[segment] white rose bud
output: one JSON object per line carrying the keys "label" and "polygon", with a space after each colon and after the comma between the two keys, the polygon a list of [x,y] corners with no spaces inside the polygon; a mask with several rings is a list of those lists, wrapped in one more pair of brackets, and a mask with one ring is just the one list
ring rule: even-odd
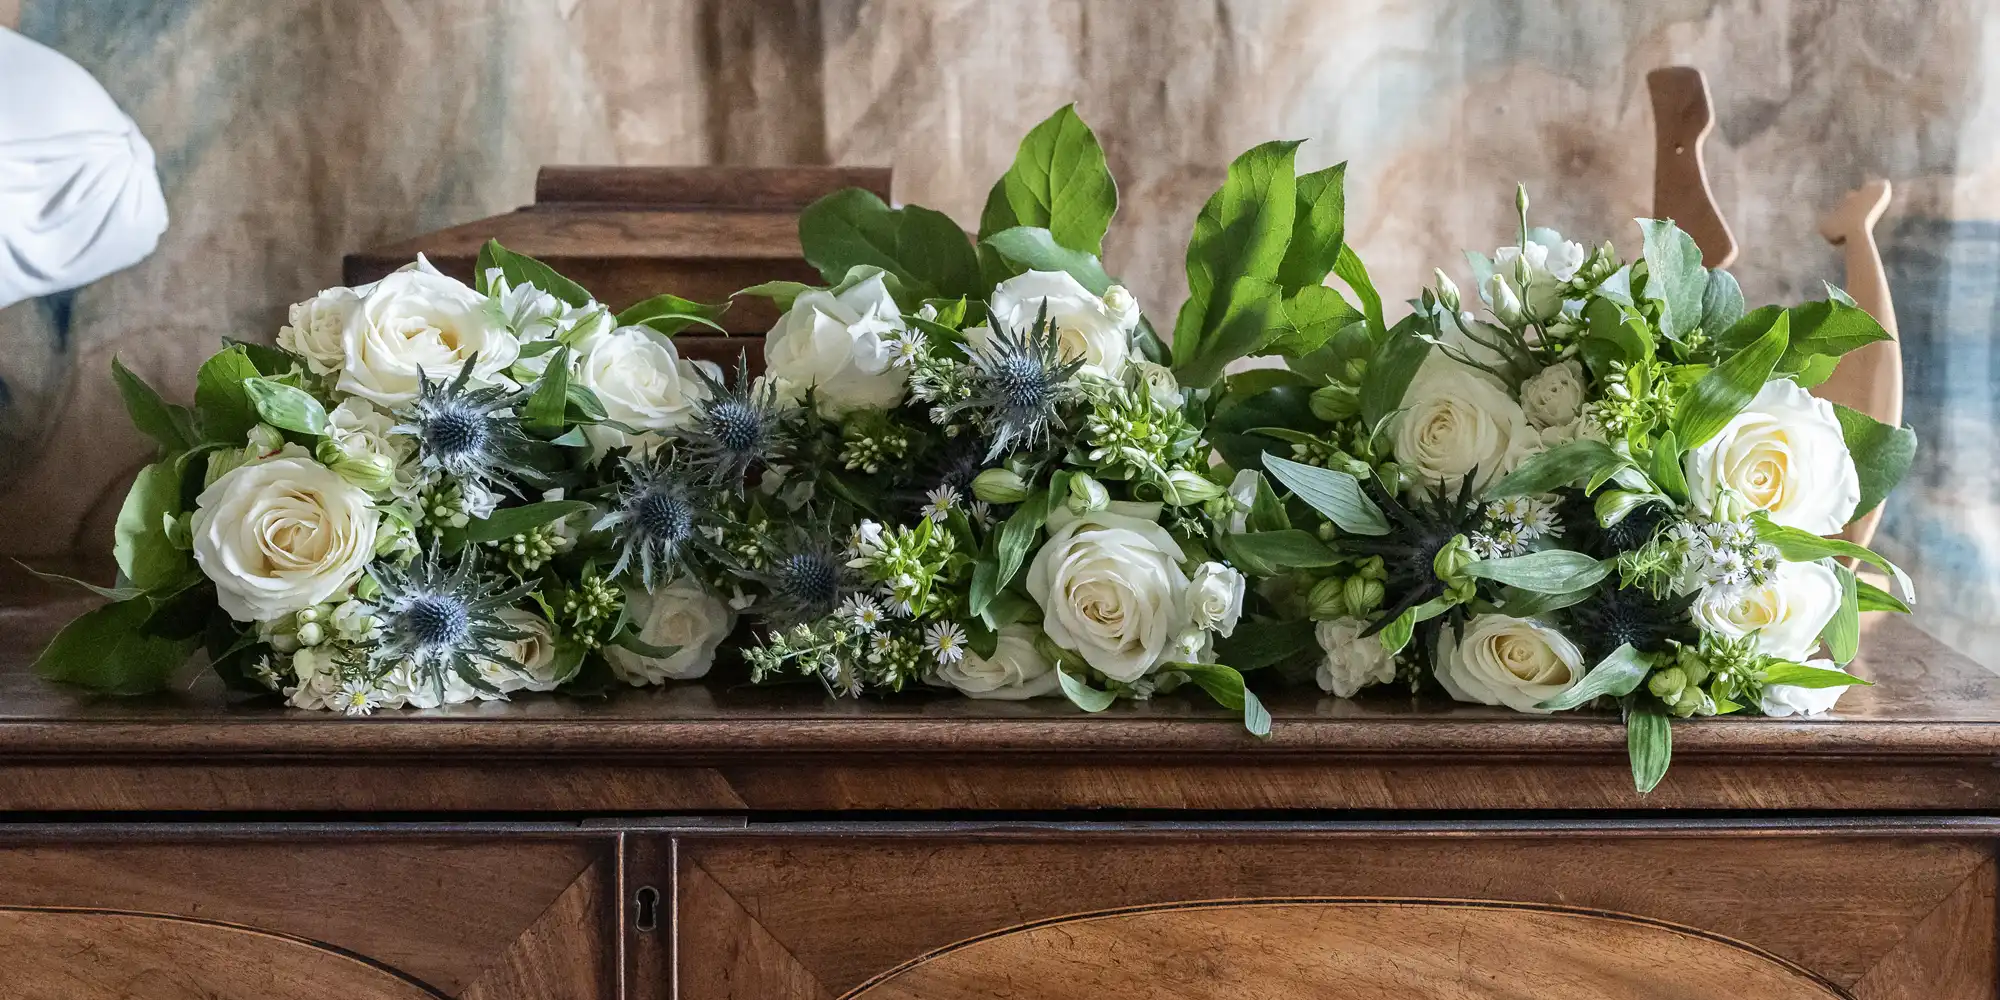
{"label": "white rose bud", "polygon": [[1222,563],[1203,562],[1192,576],[1189,590],[1190,604],[1190,623],[1197,629],[1209,630],[1226,637],[1232,634],[1240,617],[1246,589],[1246,580],[1240,572]]}
{"label": "white rose bud", "polygon": [[350,316],[362,300],[353,288],[338,287],[323,291],[315,297],[289,307],[287,324],[279,329],[276,340],[279,347],[304,358],[313,374],[322,376],[339,373],[344,358],[343,331]]}
{"label": "white rose bud", "polygon": [[999,629],[992,655],[984,657],[969,651],[957,661],[936,668],[935,680],[950,686],[969,698],[987,700],[1025,700],[1050,694],[1058,688],[1060,679],[1053,664],[1039,649],[1036,640],[1041,631],[1030,626],[1014,624]]}
{"label": "white rose bud", "polygon": [[1455,315],[1460,311],[1461,301],[1460,290],[1453,280],[1440,269],[1434,268],[1434,278],[1436,285],[1436,293],[1439,304]]}
{"label": "white rose bud", "polygon": [[1852,517],[1860,499],[1858,472],[1832,405],[1786,378],[1767,381],[1747,407],[1730,420],[1718,434],[1683,457],[1692,506],[1703,514],[1716,515],[1724,506],[1725,491],[1752,509],[1765,511],[1773,523],[1822,535],[1837,534]]}
{"label": "white rose bud", "polygon": [[685,577],[651,593],[631,588],[626,595],[627,614],[638,626],[638,638],[647,645],[678,648],[667,657],[648,657],[613,645],[603,650],[615,676],[634,686],[656,685],[668,680],[694,679],[706,675],[713,663],[717,648],[735,627],[735,616],[728,606],[696,581]]}
{"label": "white rose bud", "polygon": [[1150,362],[1136,360],[1131,363],[1152,400],[1172,408],[1178,408],[1183,404],[1184,395],[1170,368]]}
{"label": "white rose bud", "polygon": [[1526,318],[1521,301],[1512,286],[1504,275],[1496,271],[1484,284],[1492,313],[1502,324],[1511,328],[1517,328],[1523,324]]}
{"label": "white rose bud", "polygon": [[1108,491],[1102,484],[1087,474],[1079,472],[1072,475],[1069,481],[1067,505],[1072,514],[1081,515],[1106,509],[1110,502]]}
{"label": "white rose bud", "polygon": [[1522,383],[1520,394],[1522,410],[1531,424],[1539,430],[1571,425],[1578,417],[1585,399],[1582,367],[1576,360],[1566,360],[1544,369]]}

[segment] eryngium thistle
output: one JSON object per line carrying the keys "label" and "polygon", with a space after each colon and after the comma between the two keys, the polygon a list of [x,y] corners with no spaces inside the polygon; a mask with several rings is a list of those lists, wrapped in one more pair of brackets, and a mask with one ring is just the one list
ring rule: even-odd
{"label": "eryngium thistle", "polygon": [[419,369],[419,396],[398,413],[403,422],[392,430],[416,438],[422,468],[468,482],[501,484],[513,491],[514,481],[541,482],[547,477],[526,463],[526,453],[531,446],[512,410],[520,395],[497,386],[466,389],[477,356],[467,359],[452,382],[433,381]]}
{"label": "eryngium thistle", "polygon": [[1588,599],[1566,610],[1571,626],[1565,633],[1576,640],[1593,662],[1601,660],[1622,645],[1629,644],[1641,652],[1656,653],[1669,651],[1675,643],[1692,646],[1700,640],[1689,610],[1696,595],[1655,597],[1643,587],[1619,587],[1607,585],[1599,589]]}
{"label": "eryngium thistle", "polygon": [[520,637],[519,629],[500,618],[500,613],[525,597],[534,584],[506,588],[497,577],[481,574],[476,550],[469,549],[451,566],[442,565],[432,556],[412,560],[404,569],[378,562],[368,570],[382,589],[375,606],[382,623],[382,643],[377,657],[389,662],[408,661],[414,674],[436,685],[441,700],[445,674],[450,671],[481,691],[493,690],[477,670],[482,660],[520,668],[505,650],[505,643]]}
{"label": "eryngium thistle", "polygon": [[642,586],[649,591],[670,581],[686,555],[687,548],[697,541],[697,529],[703,510],[697,492],[689,486],[687,469],[664,451],[646,459],[621,458],[622,474],[614,509],[592,527],[594,531],[615,531],[618,556],[610,574],[613,578],[635,568]]}
{"label": "eryngium thistle", "polygon": [[1072,378],[1084,361],[1063,358],[1056,329],[1047,318],[1047,304],[1045,300],[1032,326],[1012,332],[996,325],[987,343],[967,350],[972,375],[969,398],[945,407],[946,414],[970,412],[985,429],[991,441],[987,457],[988,461],[1014,449],[1031,449],[1049,440],[1052,430],[1061,426],[1061,408],[1081,395]]}
{"label": "eryngium thistle", "polygon": [[708,392],[708,400],[699,408],[695,420],[682,432],[691,463],[711,483],[741,489],[751,468],[768,456],[774,444],[779,418],[775,387],[767,381],[754,383],[748,372],[746,357],[740,355],[733,387],[710,375],[702,366],[696,366],[699,377]]}
{"label": "eryngium thistle", "polygon": [[774,545],[769,559],[762,567],[747,574],[767,589],[768,597],[760,607],[764,617],[782,627],[810,622],[833,612],[841,600],[859,588],[858,574],[848,566],[848,555],[827,539],[809,534],[795,527]]}

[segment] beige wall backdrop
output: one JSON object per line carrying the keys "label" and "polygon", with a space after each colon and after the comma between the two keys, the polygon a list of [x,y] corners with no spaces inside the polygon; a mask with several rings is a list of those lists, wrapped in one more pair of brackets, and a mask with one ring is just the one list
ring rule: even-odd
{"label": "beige wall backdrop", "polygon": [[1302,166],[1349,160],[1351,238],[1397,298],[1464,246],[1491,248],[1507,233],[1513,182],[1531,185],[1539,219],[1581,239],[1628,238],[1650,199],[1651,119],[1643,74],[1663,64],[1695,64],[1709,75],[1720,121],[1710,146],[1714,185],[1744,249],[1736,270],[1752,299],[1797,300],[1839,274],[1837,256],[1815,236],[1816,215],[1868,176],[1893,178],[1899,195],[1880,231],[1904,325],[1913,421],[1927,440],[1919,468],[1893,502],[1883,543],[1926,583],[1925,623],[1975,652],[2000,618],[2000,449],[1993,342],[2000,310],[2000,6],[1986,0],[515,0],[0,0],[0,18],[97,73],[155,143],[175,219],[157,256],[85,290],[0,312],[0,551],[35,554],[102,543],[103,512],[146,451],[126,424],[104,371],[113,352],[175,393],[190,391],[195,364],[226,335],[269,338],[289,303],[337,280],[341,253],[523,204],[540,163],[837,163],[894,165],[898,199],[935,205],[969,225],[1021,131],[1072,99],[1106,144],[1123,196],[1108,258],[1156,316],[1171,316],[1182,290],[1179,257],[1193,214],[1233,153],[1268,137],[1307,137]]}

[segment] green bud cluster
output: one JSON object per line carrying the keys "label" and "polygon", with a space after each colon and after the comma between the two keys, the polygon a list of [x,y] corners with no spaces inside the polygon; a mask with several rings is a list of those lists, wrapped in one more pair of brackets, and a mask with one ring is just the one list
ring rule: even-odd
{"label": "green bud cluster", "polygon": [[1136,392],[1121,386],[1101,393],[1085,423],[1084,444],[1088,461],[1096,463],[1108,475],[1136,478],[1138,473],[1150,473],[1152,478],[1164,478],[1168,470],[1180,457],[1192,435],[1180,410],[1153,399],[1147,390]]}
{"label": "green bud cluster", "polygon": [[622,614],[624,599],[622,591],[610,581],[593,572],[586,572],[580,583],[564,592],[557,606],[558,621],[568,633],[588,648],[596,649],[609,642]]}
{"label": "green bud cluster", "polygon": [[419,517],[421,525],[435,531],[464,528],[469,522],[470,516],[467,510],[463,488],[456,482],[446,480],[421,492],[419,499]]}
{"label": "green bud cluster", "polygon": [[846,469],[871,475],[879,473],[884,466],[898,462],[905,458],[911,443],[910,433],[885,418],[867,420],[867,416],[881,416],[872,412],[848,422],[842,429],[843,446],[839,458]]}
{"label": "green bud cluster", "polygon": [[555,525],[545,524],[504,539],[487,541],[484,545],[503,556],[509,569],[521,577],[537,571],[555,555],[560,535]]}
{"label": "green bud cluster", "polygon": [[854,563],[874,581],[886,587],[893,602],[909,609],[911,618],[924,618],[946,609],[955,590],[949,585],[956,581],[969,560],[961,554],[954,533],[936,521],[924,520],[914,527],[900,525],[884,529]]}
{"label": "green bud cluster", "polygon": [[1385,597],[1386,570],[1380,557],[1371,556],[1356,563],[1351,574],[1330,576],[1317,582],[1307,596],[1308,616],[1317,621],[1324,621],[1347,617],[1364,618],[1379,609]]}

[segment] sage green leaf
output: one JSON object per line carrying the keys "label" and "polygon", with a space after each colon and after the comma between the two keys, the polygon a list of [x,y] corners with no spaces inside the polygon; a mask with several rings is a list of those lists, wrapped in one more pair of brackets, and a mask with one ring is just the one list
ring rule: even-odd
{"label": "sage green leaf", "polygon": [[691,326],[700,325],[721,333],[727,332],[718,320],[727,312],[731,303],[705,304],[669,294],[660,294],[641,301],[618,313],[616,319],[618,326],[646,326],[664,335],[671,336]]}
{"label": "sage green leaf", "polygon": [[1039,539],[1052,505],[1064,500],[1047,491],[1039,491],[1021,503],[1002,525],[997,546],[998,564],[994,588],[996,592],[1008,586]]}
{"label": "sage green leaf", "polygon": [[1739,284],[1729,272],[1719,269],[1709,271],[1702,304],[1701,328],[1712,336],[1727,330],[1743,317],[1745,309],[1745,300]]}
{"label": "sage green leaf", "polygon": [[561,431],[565,422],[570,397],[569,368],[569,348],[563,347],[554,354],[520,412],[524,426],[537,432],[554,433]]}
{"label": "sage green leaf", "polygon": [[1315,624],[1310,621],[1245,621],[1240,624],[1230,636],[1216,638],[1216,657],[1244,672],[1261,669],[1308,655],[1318,656],[1319,648],[1315,635]]}
{"label": "sage green leaf", "polygon": [[1864,581],[1857,580],[1857,609],[1862,612],[1882,612],[1909,613],[1910,609],[1906,604],[1892,595]]}
{"label": "sage green leaf", "polygon": [[1296,569],[1326,568],[1338,565],[1342,559],[1311,533],[1297,529],[1272,530],[1236,534],[1224,533],[1215,538],[1216,546],[1230,563],[1251,577],[1261,578],[1275,576]]}
{"label": "sage green leaf", "polygon": [[1496,498],[1547,493],[1559,488],[1589,481],[1607,470],[1614,471],[1630,463],[1605,442],[1587,438],[1579,438],[1536,454],[1523,461],[1515,470],[1489,486],[1485,495]]}
{"label": "sage green leaf", "polygon": [[1381,298],[1373,283],[1364,263],[1351,246],[1342,244],[1332,272],[1349,286],[1360,302],[1366,319],[1371,338],[1379,340],[1386,335],[1387,331]]}
{"label": "sage green leaf", "polygon": [[1541,594],[1563,594],[1592,587],[1609,575],[1615,560],[1600,560],[1585,553],[1562,549],[1548,549],[1517,556],[1477,560],[1467,566],[1465,572],[1474,577]]}
{"label": "sage green leaf", "polygon": [[1709,281],[1708,275],[1701,262],[1701,252],[1694,239],[1669,220],[1636,219],[1644,235],[1643,255],[1648,267],[1644,293],[1646,299],[1661,302],[1660,329],[1670,339],[1679,340],[1700,327],[1704,313],[1704,299]]}
{"label": "sage green leaf", "polygon": [[1642,794],[1650,793],[1662,781],[1670,766],[1672,747],[1671,729],[1668,717],[1662,707],[1650,699],[1643,699],[1627,712],[1628,752],[1636,789]]}
{"label": "sage green leaf", "polygon": [[1855,573],[1844,565],[1836,563],[1834,568],[1842,589],[1841,601],[1834,614],[1822,631],[1821,637],[1827,642],[1833,661],[1843,666],[1852,661],[1858,652],[1860,635],[1859,626],[1858,582]]}
{"label": "sage green leaf", "polygon": [[488,276],[491,269],[498,268],[510,287],[531,285],[572,306],[587,307],[595,301],[589,292],[537,259],[507,250],[496,240],[489,240],[482,248],[476,263],[477,275],[480,290],[490,293]]}
{"label": "sage green leaf", "polygon": [[1336,289],[1322,285],[1307,285],[1281,299],[1281,323],[1267,332],[1264,342],[1252,353],[1275,355],[1290,358],[1310,354],[1326,344],[1341,330],[1364,319],[1363,315],[1346,301]]}
{"label": "sage green leaf", "polygon": [[992,188],[981,218],[980,235],[983,239],[1008,228],[1031,226],[1048,229],[1061,246],[1093,255],[1102,255],[1102,240],[1117,209],[1117,189],[1096,136],[1075,112],[1074,105],[1067,105],[1033,128],[1022,140],[1011,168]]}
{"label": "sage green leaf", "polygon": [[178,516],[181,511],[181,478],[171,462],[157,462],[144,467],[137,476],[122,505],[115,526],[114,555],[121,573],[132,585],[146,591],[173,586],[185,576],[189,567],[189,554],[171,544],[164,526],[165,520]]}
{"label": "sage green leaf", "polygon": [[1270,734],[1271,720],[1268,712],[1254,694],[1247,689],[1242,673],[1232,667],[1220,664],[1180,663],[1168,664],[1169,668],[1183,673],[1222,707],[1243,711],[1245,728],[1254,735],[1262,737]]}
{"label": "sage green leaf", "polygon": [[1876,567],[1891,576],[1900,590],[1907,605],[1913,606],[1915,601],[1913,584],[1907,574],[1892,562],[1864,547],[1841,539],[1820,537],[1801,529],[1776,525],[1760,514],[1753,517],[1760,541],[1775,546],[1786,561],[1811,562],[1827,558],[1852,558]]}
{"label": "sage green leaf", "polygon": [[1306,465],[1266,453],[1263,457],[1264,470],[1344,531],[1358,535],[1379,536],[1389,534],[1389,524],[1381,509],[1365,495],[1357,478],[1345,472]]}
{"label": "sage green leaf", "polygon": [[1651,478],[1664,494],[1678,502],[1684,502],[1690,497],[1682,463],[1684,454],[1674,431],[1668,430],[1661,437],[1654,449]]}
{"label": "sage green leaf", "polygon": [[1804,664],[1781,661],[1764,669],[1764,682],[1766,686],[1786,686],[1810,689],[1823,689],[1853,686],[1872,686],[1871,682],[1843,671],[1812,667]]}
{"label": "sage green leaf", "polygon": [[1062,690],[1071,702],[1088,713],[1097,713],[1108,709],[1116,700],[1115,695],[1110,692],[1092,687],[1087,681],[1066,669],[1058,666],[1057,671]]}
{"label": "sage green leaf", "polygon": [[242,385],[262,422],[286,431],[307,435],[318,436],[326,434],[328,429],[328,416],[323,404],[303,389],[266,377],[246,379]]}
{"label": "sage green leaf", "polygon": [[1644,324],[1608,298],[1598,297],[1591,299],[1584,309],[1586,332],[1581,344],[1581,351],[1590,369],[1601,377],[1608,372],[1613,362],[1632,364],[1652,358],[1655,350],[1651,332]]}
{"label": "sage green leaf", "polygon": [[1855,463],[1860,485],[1860,499],[1853,516],[1859,518],[1875,508],[1904,477],[1914,460],[1918,444],[1914,431],[1907,426],[1892,427],[1856,410],[1834,403],[1834,409],[1842,429],[1844,439]]}
{"label": "sage green leaf", "polygon": [[1788,341],[1788,317],[1781,312],[1769,329],[1742,350],[1708,371],[1681,397],[1672,420],[1672,429],[1683,450],[1692,450],[1707,442],[1751,401],[1769,378]]}
{"label": "sage green leaf", "polygon": [[1412,313],[1387,332],[1377,345],[1368,363],[1366,373],[1360,388],[1361,416],[1368,426],[1376,427],[1388,416],[1401,407],[1403,395],[1432,348],[1418,335],[1419,317]]}
{"label": "sage green leaf", "polygon": [[[1187,254],[1188,297],[1175,326],[1173,348],[1176,370],[1185,386],[1206,387],[1234,357],[1216,340],[1253,298],[1278,298],[1276,279],[1291,236],[1296,213],[1295,140],[1263,143],[1243,153],[1229,166],[1225,183],[1207,202],[1196,219]],[[1239,348],[1247,352],[1261,339],[1260,334]]]}
{"label": "sage green leaf", "polygon": [[1593,587],[1557,594],[1541,594],[1504,586],[1496,605],[1499,611],[1512,617],[1524,618],[1541,616],[1578,604],[1596,595],[1597,589]]}
{"label": "sage green leaf", "polygon": [[1253,472],[1257,485],[1252,505],[1245,522],[1248,529],[1253,532],[1266,532],[1283,530],[1291,528],[1289,516],[1282,501],[1278,498],[1267,477],[1260,472]]}
{"label": "sage green leaf", "polygon": [[1414,608],[1404,612],[1397,618],[1386,625],[1377,633],[1380,643],[1385,651],[1393,655],[1401,652],[1411,640],[1417,620]]}
{"label": "sage green leaf", "polygon": [[1577,708],[1600,697],[1623,697],[1633,692],[1647,678],[1653,667],[1652,660],[1628,643],[1621,645],[1592,668],[1581,681],[1563,693],[1539,703],[1536,707],[1549,711],[1565,711]]}
{"label": "sage green leaf", "polygon": [[984,615],[993,599],[999,592],[997,580],[998,565],[996,560],[988,556],[983,556],[974,563],[968,594],[968,610],[975,615]]}
{"label": "sage green leaf", "polygon": [[466,539],[471,542],[501,541],[533,530],[555,521],[594,510],[594,506],[589,502],[580,500],[548,500],[495,510],[488,518],[470,521],[465,528]]}
{"label": "sage green leaf", "polygon": [[1338,262],[1344,243],[1344,177],[1346,164],[1342,163],[1322,170],[1298,176],[1295,183],[1296,207],[1291,237],[1278,271],[1277,280],[1289,295],[1308,288],[1319,287]]}
{"label": "sage green leaf", "polygon": [[258,378],[261,374],[241,346],[232,346],[210,357],[200,368],[197,375],[196,404],[203,437],[208,440],[241,445],[247,433],[258,421],[256,410],[243,384],[246,379]]}
{"label": "sage green leaf", "polygon": [[781,280],[774,280],[756,284],[732,293],[732,299],[743,296],[753,296],[771,299],[777,309],[782,312],[790,310],[799,296],[806,292],[816,290],[814,286],[795,281]]}
{"label": "sage green leaf", "polygon": [[1893,339],[1871,314],[1850,304],[1835,299],[1802,304],[1791,309],[1791,333],[1789,346],[1779,368],[1788,371],[1800,370],[1809,356],[1820,355],[1838,357],[1868,344]]}
{"label": "sage green leaf", "polygon": [[111,364],[113,376],[130,419],[136,428],[156,441],[164,452],[185,450],[194,444],[191,416],[186,408],[167,403],[146,381],[125,366],[115,355]]}
{"label": "sage green leaf", "polygon": [[1057,242],[1050,230],[1038,227],[1016,226],[987,236],[982,241],[1008,261],[1024,269],[1066,272],[1093,294],[1102,295],[1113,283],[1097,257],[1090,253],[1069,248]]}
{"label": "sage green leaf", "polygon": [[147,634],[142,627],[152,612],[152,602],[144,597],[107,604],[78,617],[63,628],[37,658],[34,668],[39,677],[52,681],[75,684],[111,694],[128,695],[151,693],[165,688],[177,670],[187,661],[195,645],[193,641],[165,639]]}

